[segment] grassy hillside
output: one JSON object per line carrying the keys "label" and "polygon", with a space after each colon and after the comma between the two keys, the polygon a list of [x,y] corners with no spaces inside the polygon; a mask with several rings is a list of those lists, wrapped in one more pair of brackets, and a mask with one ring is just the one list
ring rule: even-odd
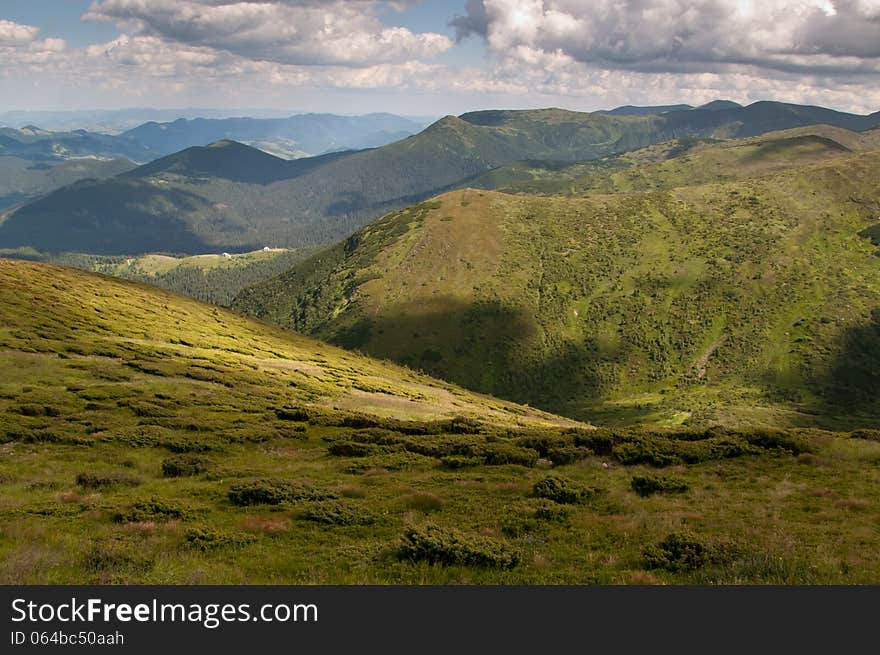
{"label": "grassy hillside", "polygon": [[610,583],[876,583],[880,578],[880,536],[871,526],[880,509],[877,435],[868,431],[846,435],[818,431],[684,432],[647,433],[597,430],[453,387],[401,368],[333,348],[154,288],[65,268],[0,259],[0,583],[9,584],[56,583],[318,583],[505,583],[509,584]]}
{"label": "grassy hillside", "polygon": [[290,247],[325,245],[345,237],[377,217],[449,189],[496,168],[520,160],[581,161],[595,159],[678,138],[711,138],[754,134],[820,122],[862,130],[880,123],[880,116],[860,117],[826,110],[773,103],[760,103],[744,108],[671,112],[662,115],[624,116],[578,113],[558,109],[472,112],[459,118],[445,117],[417,135],[371,150],[287,162],[227,141],[212,148],[192,148],[108,181],[70,186],[14,212],[0,227],[0,248],[32,247],[49,251],[71,250],[110,255],[161,251],[190,254],[253,249],[265,246]]}
{"label": "grassy hillside", "polygon": [[160,254],[150,254],[132,257],[91,255],[79,253],[52,254],[24,248],[0,251],[0,257],[58,264],[110,275],[130,280],[144,282],[206,302],[228,306],[239,292],[246,288],[277,276],[313,253],[313,249],[276,249],[239,253],[208,254],[185,257],[176,257]]}
{"label": "grassy hillside", "polygon": [[880,148],[880,130],[871,130],[861,133],[825,125],[817,125],[769,133],[755,137],[728,140],[708,139],[678,139],[591,161],[577,163],[529,161],[515,162],[466,181],[462,186],[536,195],[581,195],[591,193],[621,193],[734,180],[830,159],[849,152],[867,151]]}
{"label": "grassy hillside", "polygon": [[[821,140],[794,141],[796,152],[833,151],[829,160],[736,181],[629,194],[564,197],[514,196],[468,188],[387,216],[277,278],[242,293],[233,306],[262,318],[377,356],[403,362],[472,388],[582,419],[616,423],[876,426],[880,416],[878,365],[880,358],[880,273],[873,236],[880,221],[880,152],[847,154]],[[792,141],[774,142],[770,150],[788,156]],[[742,146],[746,158],[765,152],[768,145]],[[731,162],[729,149],[723,144],[713,157]],[[686,154],[679,170],[700,170],[687,164]]]}

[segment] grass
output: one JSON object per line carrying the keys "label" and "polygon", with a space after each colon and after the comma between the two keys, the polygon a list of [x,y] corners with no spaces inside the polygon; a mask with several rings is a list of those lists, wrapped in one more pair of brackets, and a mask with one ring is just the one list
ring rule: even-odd
{"label": "grass", "polygon": [[[0,581],[7,584],[68,583],[518,584],[659,583],[876,583],[880,578],[879,442],[864,430],[850,434],[818,431],[734,432],[598,430],[450,386],[388,363],[377,362],[156,289],[70,269],[0,259],[0,369]],[[377,389],[358,414],[336,408],[357,384]],[[634,477],[655,480],[668,491],[643,496],[632,489]],[[464,466],[447,467],[450,456],[468,460]]]}

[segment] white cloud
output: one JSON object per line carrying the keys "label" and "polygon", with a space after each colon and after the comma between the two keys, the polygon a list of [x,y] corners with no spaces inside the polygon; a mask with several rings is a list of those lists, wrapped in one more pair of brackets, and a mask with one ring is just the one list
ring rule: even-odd
{"label": "white cloud", "polygon": [[494,53],[506,56],[523,49],[566,54],[574,60],[605,68],[686,73],[730,70],[744,65],[781,72],[876,72],[880,50],[880,2],[876,0],[468,0],[466,14],[453,20],[460,39],[472,34],[481,35]]}
{"label": "white cloud", "polygon": [[324,0],[247,2],[214,0],[96,0],[85,17],[89,19],[116,21],[135,34],[153,36],[191,46],[208,47],[252,59],[299,65],[324,65],[369,66],[384,63],[409,61],[434,57],[452,47],[452,41],[444,35],[433,33],[415,33],[403,27],[385,27],[375,13],[388,4],[371,0]]}

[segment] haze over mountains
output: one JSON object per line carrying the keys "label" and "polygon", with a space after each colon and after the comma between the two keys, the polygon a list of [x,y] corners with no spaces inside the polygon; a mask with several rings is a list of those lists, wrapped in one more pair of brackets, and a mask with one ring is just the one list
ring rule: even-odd
{"label": "haze over mountains", "polygon": [[11,213],[0,227],[0,247],[12,248],[28,246],[47,251],[72,250],[105,254],[134,254],[156,250],[185,253],[249,250],[267,245],[286,247],[332,243],[386,212],[455,187],[496,168],[521,160],[586,161],[673,139],[747,137],[771,131],[820,123],[860,131],[880,124],[880,114],[861,116],[820,108],[768,102],[742,106],[721,101],[696,109],[668,111],[659,115],[621,115],[587,114],[554,109],[525,111],[485,111],[443,118],[418,134],[376,149],[332,155],[291,163],[254,152],[246,155],[245,146],[220,141],[209,148],[188,149],[106,181],[88,181],[67,187]]}

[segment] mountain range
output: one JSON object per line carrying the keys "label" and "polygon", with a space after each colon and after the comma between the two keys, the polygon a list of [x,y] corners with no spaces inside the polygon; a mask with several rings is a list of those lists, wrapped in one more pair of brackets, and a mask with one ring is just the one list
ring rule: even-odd
{"label": "mountain range", "polygon": [[156,250],[184,253],[251,250],[265,246],[296,247],[332,243],[385,213],[458,186],[489,171],[522,159],[564,161],[591,160],[678,138],[727,138],[752,136],[770,131],[820,123],[863,131],[880,123],[880,113],[861,117],[816,107],[760,102],[746,107],[714,106],[642,116],[614,116],[558,110],[486,111],[443,118],[418,134],[375,149],[300,160],[296,164],[244,150],[245,146],[223,141],[206,148],[188,149],[108,180],[83,182],[57,191],[10,214],[0,228],[0,248],[29,246],[48,251],[69,250],[105,254],[134,254]]}

